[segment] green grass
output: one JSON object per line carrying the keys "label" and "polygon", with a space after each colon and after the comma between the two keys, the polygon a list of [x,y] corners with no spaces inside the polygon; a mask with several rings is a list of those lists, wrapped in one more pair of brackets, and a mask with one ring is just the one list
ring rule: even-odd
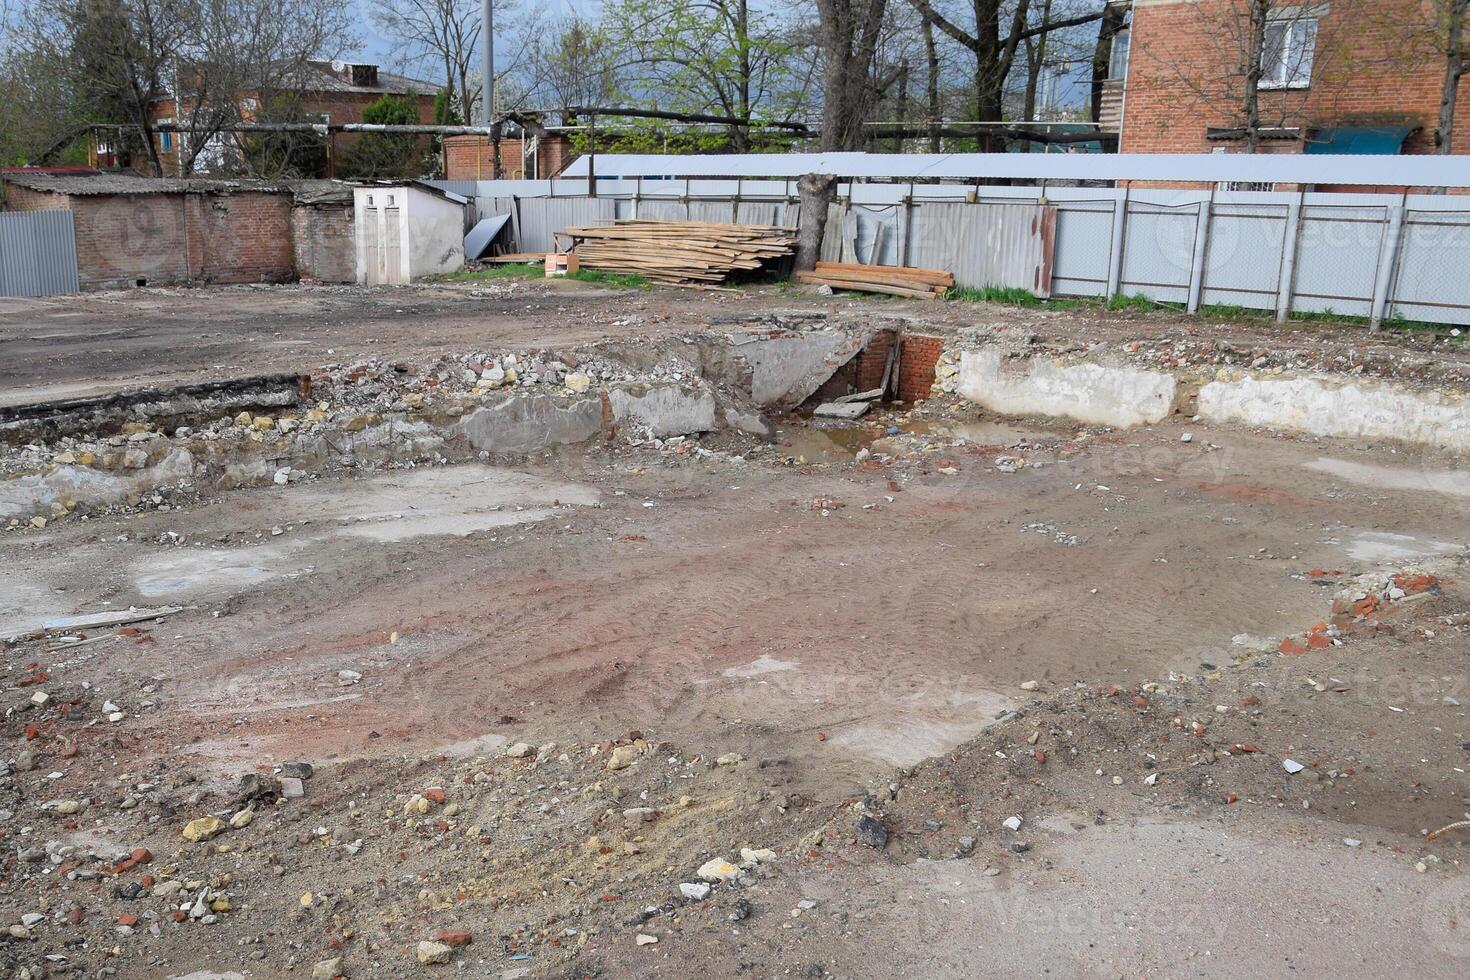
{"label": "green grass", "polygon": [[985,287],[954,287],[948,290],[945,296],[948,300],[964,302],[984,302],[1029,307],[1041,306],[1044,301],[1033,293],[1023,288],[1013,287],[983,286]]}
{"label": "green grass", "polygon": [[589,269],[581,269],[575,272],[569,273],[565,278],[602,285],[636,289],[650,289],[652,285],[646,278],[636,275],[611,273]]}
{"label": "green grass", "polygon": [[462,271],[445,275],[443,280],[466,282],[505,279],[537,279],[544,278],[544,268],[537,264],[499,264],[478,269]]}
{"label": "green grass", "polygon": [[[532,263],[523,263],[495,265],[449,274],[442,277],[444,281],[471,282],[510,279],[546,279],[543,265]],[[569,279],[606,286],[641,289],[651,288],[649,281],[641,276],[610,273],[588,269],[583,269],[565,276]]]}

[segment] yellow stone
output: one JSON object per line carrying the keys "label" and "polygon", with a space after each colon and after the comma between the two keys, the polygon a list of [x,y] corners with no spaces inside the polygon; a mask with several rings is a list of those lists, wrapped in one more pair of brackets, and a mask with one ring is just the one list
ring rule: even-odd
{"label": "yellow stone", "polygon": [[197,843],[208,840],[223,832],[226,828],[225,822],[214,816],[206,816],[189,821],[183,829],[182,833],[186,840]]}

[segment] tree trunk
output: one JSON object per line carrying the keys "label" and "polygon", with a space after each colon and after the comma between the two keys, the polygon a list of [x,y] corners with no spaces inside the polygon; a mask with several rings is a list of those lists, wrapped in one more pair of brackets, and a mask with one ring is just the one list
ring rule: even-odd
{"label": "tree trunk", "polygon": [[[1040,79],[1045,63],[1048,34],[1041,34],[1033,38],[1029,37],[1025,39],[1027,67],[1027,76],[1024,94],[1024,120],[1028,122],[1036,121],[1036,98]],[[1047,23],[1050,19],[1052,0],[1044,0],[1041,12],[1041,24]]]}
{"label": "tree trunk", "polygon": [[1437,127],[1435,135],[1435,153],[1440,154],[1451,154],[1458,88],[1462,77],[1467,71],[1467,53],[1463,50],[1465,21],[1470,5],[1470,0],[1451,0],[1448,16],[1446,52],[1446,68]]}
{"label": "tree trunk", "polygon": [[[907,123],[909,114],[908,109],[909,98],[908,94],[909,72],[909,65],[906,59],[902,64],[900,68],[897,121],[901,124]],[[902,153],[904,149],[904,140],[902,135],[895,135],[893,149],[894,153]]]}
{"label": "tree trunk", "polygon": [[930,128],[929,143],[930,153],[941,153],[941,140],[939,134],[939,128],[941,120],[941,108],[939,90],[939,63],[932,22],[926,15],[923,21],[923,30],[927,67],[927,111]]}
{"label": "tree trunk", "polygon": [[795,269],[799,271],[811,271],[820,257],[829,205],[836,200],[836,176],[820,174],[806,174],[798,180],[799,202],[799,225],[798,240],[795,258]]}
{"label": "tree trunk", "polygon": [[1246,39],[1246,57],[1244,79],[1245,89],[1243,94],[1242,113],[1246,142],[1246,152],[1253,154],[1257,152],[1260,140],[1259,84],[1263,73],[1262,59],[1264,51],[1265,33],[1272,0],[1250,0],[1249,34]]}
{"label": "tree trunk", "polygon": [[823,97],[820,149],[824,151],[860,150],[864,143],[863,124],[866,120],[871,93],[871,74],[887,0],[817,0],[823,67],[822,93]]}

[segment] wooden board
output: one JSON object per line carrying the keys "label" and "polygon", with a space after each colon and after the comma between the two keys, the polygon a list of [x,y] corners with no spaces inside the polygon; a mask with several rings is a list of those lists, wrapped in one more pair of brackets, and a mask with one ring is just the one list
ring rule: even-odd
{"label": "wooden board", "polygon": [[723,282],[732,272],[758,270],[766,260],[792,255],[796,244],[794,229],[767,226],[698,222],[625,219],[606,226],[568,228],[558,234],[572,240],[572,246],[585,268],[639,275],[661,283],[701,285]]}

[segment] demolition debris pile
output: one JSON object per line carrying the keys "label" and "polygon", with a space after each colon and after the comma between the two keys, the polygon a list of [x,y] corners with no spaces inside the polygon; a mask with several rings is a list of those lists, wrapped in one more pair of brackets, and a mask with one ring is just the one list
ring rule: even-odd
{"label": "demolition debris pile", "polygon": [[626,220],[609,227],[572,227],[561,234],[572,239],[581,267],[610,273],[639,275],[655,283],[686,286],[712,286],[725,282],[733,272],[759,270],[765,262],[792,255],[796,242],[794,229],[780,227],[701,222]]}

